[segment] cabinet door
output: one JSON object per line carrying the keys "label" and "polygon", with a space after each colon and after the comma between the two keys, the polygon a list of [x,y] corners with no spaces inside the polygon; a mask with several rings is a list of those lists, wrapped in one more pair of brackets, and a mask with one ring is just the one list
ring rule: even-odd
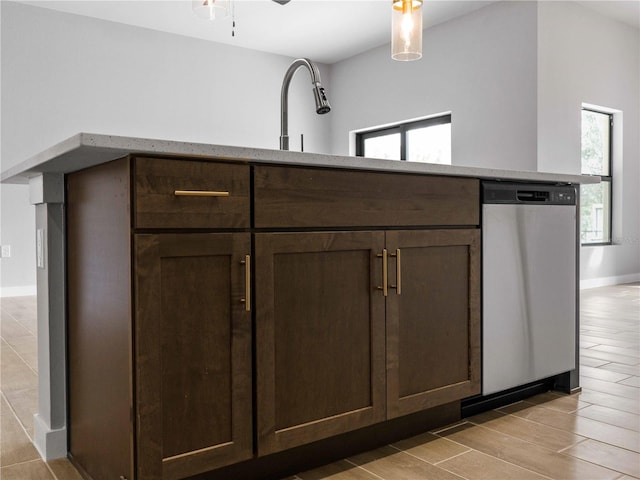
{"label": "cabinet door", "polygon": [[315,232],[311,233],[267,233],[255,235],[256,265],[256,345],[258,454],[263,455],[319,440],[385,420],[384,316],[384,298],[377,286],[382,284],[382,262],[376,255],[383,250],[384,232]]}
{"label": "cabinet door", "polygon": [[251,316],[246,307],[246,255],[250,254],[250,233],[221,234],[177,234],[135,235],[135,322],[137,391],[138,478],[147,480],[182,478],[252,457]]}
{"label": "cabinet door", "polygon": [[[404,415],[480,393],[480,259],[479,254],[480,230],[454,230],[408,231],[387,232],[387,249],[394,257],[389,258],[389,283],[396,287],[389,290],[387,301],[387,404],[388,418]],[[400,254],[400,265],[398,265],[398,250]]]}

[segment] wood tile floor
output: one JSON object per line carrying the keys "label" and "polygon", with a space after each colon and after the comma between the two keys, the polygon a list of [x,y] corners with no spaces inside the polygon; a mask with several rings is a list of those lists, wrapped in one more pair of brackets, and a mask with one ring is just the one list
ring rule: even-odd
{"label": "wood tile floor", "polygon": [[[571,396],[549,392],[505,407],[468,418],[459,423],[368,452],[310,471],[300,473],[286,480],[544,480],[628,480],[640,478],[640,283],[581,291],[581,378],[582,392]],[[80,476],[65,458],[44,463],[31,443],[33,432],[33,415],[37,409],[36,297],[1,298],[1,344],[0,479],[5,480],[80,480]]]}

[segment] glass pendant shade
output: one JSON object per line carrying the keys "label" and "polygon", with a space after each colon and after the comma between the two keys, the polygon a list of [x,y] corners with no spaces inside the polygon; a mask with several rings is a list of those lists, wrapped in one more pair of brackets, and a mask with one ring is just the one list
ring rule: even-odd
{"label": "glass pendant shade", "polygon": [[200,17],[211,20],[228,16],[230,4],[229,0],[192,0],[192,10]]}
{"label": "glass pendant shade", "polygon": [[393,0],[392,17],[392,59],[400,61],[406,61],[417,60],[422,57],[422,0]]}

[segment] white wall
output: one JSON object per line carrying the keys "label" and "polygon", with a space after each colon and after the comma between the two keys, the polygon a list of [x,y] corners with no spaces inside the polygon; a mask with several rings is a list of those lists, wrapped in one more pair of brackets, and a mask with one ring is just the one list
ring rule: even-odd
{"label": "white wall", "polygon": [[[30,205],[28,199],[28,190],[22,186],[0,185],[0,244],[11,246],[11,257],[0,258],[0,296],[26,295],[35,293],[35,244],[33,231],[35,223],[35,208]],[[8,123],[1,106],[10,92],[3,92],[0,97],[0,145],[4,145],[3,140],[3,126]],[[0,69],[0,92],[5,76]],[[0,65],[4,55],[4,48],[0,48]],[[2,9],[0,4],[0,35],[2,22]],[[3,157],[0,153],[0,167],[4,169]],[[2,279],[11,279],[7,287]],[[4,117],[5,123],[1,122]]]}
{"label": "white wall", "polygon": [[334,153],[348,154],[348,132],[354,130],[452,110],[452,163],[456,165],[477,166],[536,171],[537,153],[536,118],[537,44],[537,8],[535,2],[507,2],[490,5],[464,16],[425,30],[423,40],[423,58],[417,62],[395,62],[390,57],[390,47],[387,45],[332,65],[332,99],[336,112],[332,120],[332,145]]}
{"label": "white wall", "polygon": [[624,111],[624,161],[614,167],[614,246],[582,248],[581,275],[585,286],[640,279],[640,216],[638,212],[640,185],[639,123],[640,91],[640,42],[638,30],[593,12],[574,2],[503,2],[490,5],[465,16],[425,30],[423,44],[423,59],[418,62],[402,63],[391,61],[388,44],[331,66],[332,99],[336,107],[332,123],[332,146],[334,153],[349,153],[348,131],[405,120],[452,110],[452,163],[460,165],[565,173],[580,173],[580,111],[582,102],[605,106]]}
{"label": "white wall", "polygon": [[[629,278],[640,271],[639,197],[639,31],[601,16],[571,2],[518,2],[499,2],[424,31],[424,58],[418,62],[392,62],[388,44],[330,66],[319,66],[334,111],[327,116],[315,116],[306,72],[299,72],[292,83],[290,125],[292,149],[299,149],[299,133],[304,132],[306,151],[348,154],[348,131],[452,110],[453,163],[459,165],[575,173],[579,171],[579,111],[581,102],[610,106],[624,111],[624,164],[619,167],[613,247],[583,248],[582,277],[590,281],[599,277]],[[280,84],[291,58],[267,54],[13,3],[1,0],[2,121],[0,130],[2,170],[80,131],[272,148],[278,147]],[[12,258],[0,260],[2,288],[35,285],[34,215],[24,188],[2,185],[2,244],[12,244]],[[593,70],[583,56],[586,50],[597,56],[599,68]]]}
{"label": "white wall", "polygon": [[36,294],[35,287],[36,280],[35,275],[36,270],[35,261],[35,207],[30,205],[28,188],[24,186],[8,185],[0,185],[0,244],[11,246],[11,257],[0,259],[0,296],[11,296],[32,295]]}
{"label": "white wall", "polygon": [[613,187],[614,197],[613,246],[583,247],[581,251],[581,276],[583,285],[591,286],[618,281],[639,280],[640,274],[640,139],[640,31],[625,24],[603,17],[580,5],[570,2],[539,2],[538,123],[538,168],[543,171],[579,173],[581,165],[580,154],[581,104],[588,103],[622,111],[622,152],[614,152]]}
{"label": "white wall", "polygon": [[[78,132],[88,132],[278,149],[280,129],[280,90],[284,73],[293,59],[229,46],[5,1],[1,1],[2,118],[1,131],[2,136],[1,155],[3,170]],[[4,289],[35,284],[34,212],[27,202],[27,188],[2,186],[2,243],[12,243],[12,259],[3,259],[1,284]],[[301,69],[293,79],[290,91],[290,124],[291,150],[299,149],[300,133],[304,133],[306,151],[327,153],[331,114],[316,116],[309,74]],[[328,66],[320,65],[321,74],[331,102],[331,89]]]}

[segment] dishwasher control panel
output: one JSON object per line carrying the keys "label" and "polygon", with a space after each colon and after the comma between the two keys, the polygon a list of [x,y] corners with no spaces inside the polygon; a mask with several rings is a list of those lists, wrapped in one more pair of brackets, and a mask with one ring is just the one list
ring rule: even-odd
{"label": "dishwasher control panel", "polygon": [[572,185],[528,184],[497,182],[483,182],[482,186],[483,204],[509,204],[572,205],[576,205],[576,187]]}

